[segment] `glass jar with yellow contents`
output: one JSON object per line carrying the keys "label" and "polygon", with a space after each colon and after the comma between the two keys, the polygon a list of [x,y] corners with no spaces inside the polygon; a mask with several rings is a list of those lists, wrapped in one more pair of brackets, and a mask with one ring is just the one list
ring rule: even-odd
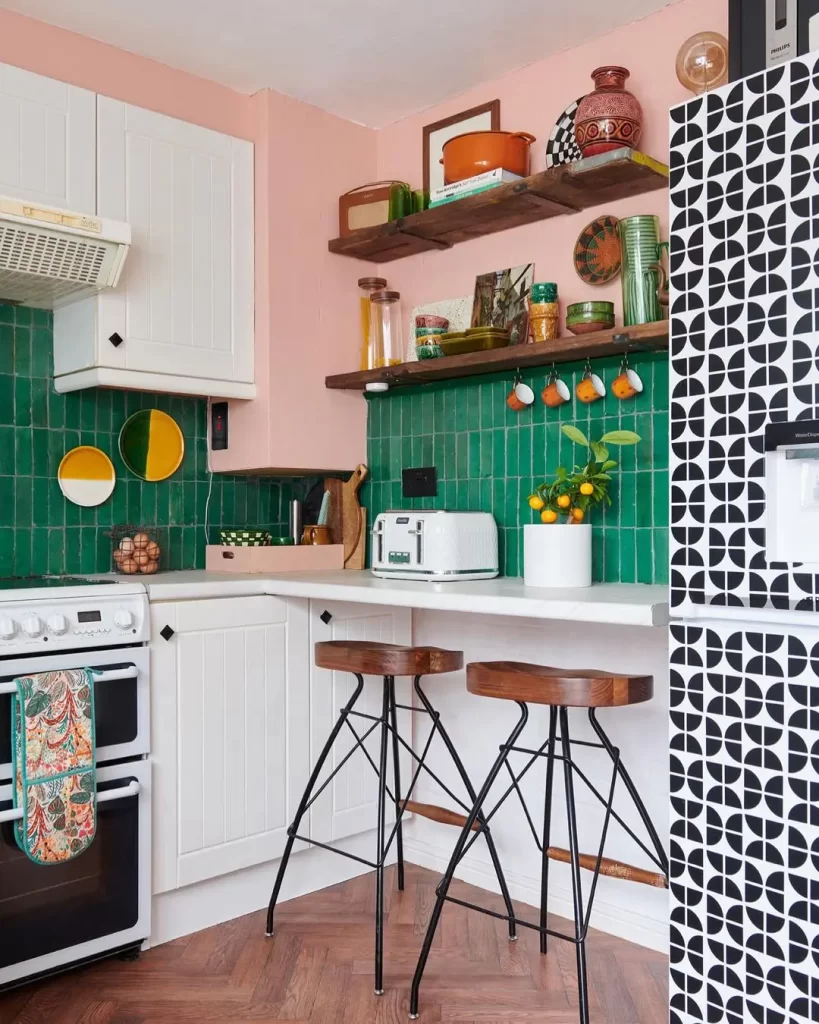
{"label": "glass jar with yellow contents", "polygon": [[[371,347],[375,352],[377,367],[397,365],[403,361],[403,350],[401,325],[400,292],[385,289],[371,292],[371,318],[370,331]],[[375,350],[379,343],[381,347],[380,354]]]}
{"label": "glass jar with yellow contents", "polygon": [[[358,285],[361,291],[360,301],[361,348],[360,369],[365,370],[373,369],[383,364],[383,343],[377,331],[375,337],[371,337],[371,296],[375,291],[385,289],[387,285],[387,280],[379,277],[364,277],[358,280]],[[381,362],[378,361],[380,355]]]}

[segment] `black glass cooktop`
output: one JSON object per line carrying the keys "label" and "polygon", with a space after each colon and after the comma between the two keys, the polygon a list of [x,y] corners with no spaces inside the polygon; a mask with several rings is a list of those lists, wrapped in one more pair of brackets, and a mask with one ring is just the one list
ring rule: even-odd
{"label": "black glass cooktop", "polygon": [[96,579],[67,576],[19,576],[15,577],[0,577],[0,590],[43,589],[83,586],[96,586],[106,584],[114,584],[118,581],[111,579]]}

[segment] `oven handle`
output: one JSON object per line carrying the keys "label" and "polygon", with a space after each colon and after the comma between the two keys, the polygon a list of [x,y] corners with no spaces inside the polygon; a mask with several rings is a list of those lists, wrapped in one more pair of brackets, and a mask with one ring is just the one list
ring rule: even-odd
{"label": "oven handle", "polygon": [[[97,793],[96,800],[98,804],[136,795],[140,792],[140,783],[136,780],[131,780],[128,786],[107,790]],[[4,811],[0,811],[0,823],[22,819],[23,815],[23,808],[14,808]]]}
{"label": "oven handle", "polygon": [[[91,669],[95,683],[100,682],[116,681],[138,677],[138,671],[137,667],[132,665],[124,669],[107,671],[98,671]],[[17,690],[16,683],[14,681],[10,682],[0,683],[0,694],[16,694]]]}

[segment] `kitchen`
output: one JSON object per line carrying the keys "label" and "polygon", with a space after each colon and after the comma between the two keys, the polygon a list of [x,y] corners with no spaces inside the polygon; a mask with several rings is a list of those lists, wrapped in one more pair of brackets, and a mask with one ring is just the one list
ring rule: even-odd
{"label": "kitchen", "polygon": [[[815,932],[799,900],[812,833],[807,812],[815,576],[796,568],[811,537],[811,465],[802,434],[814,418],[809,247],[797,224],[810,225],[812,142],[777,118],[784,89],[797,111],[813,97],[806,57],[750,81],[744,101],[725,84],[703,100],[674,60],[703,34],[712,56],[730,35],[731,82],[760,68],[729,26],[729,4],[690,0],[605,13],[596,32],[552,12],[554,39],[506,46],[505,65],[450,61],[438,82],[393,74],[380,54],[384,88],[361,94],[325,32],[326,84],[286,63],[273,76],[257,25],[239,23],[235,54],[213,60],[215,4],[200,35],[175,51],[183,11],[160,11],[139,27],[121,4],[66,11],[40,0],[0,4],[0,111],[11,153],[0,166],[0,228],[21,228],[21,205],[83,215],[36,229],[101,235],[108,247],[108,279],[67,299],[53,275],[51,300],[0,305],[0,766],[1,1020],[340,1019],[655,1021],[774,1019],[816,1019],[808,954]],[[21,838],[11,739],[20,677],[70,672],[93,684],[97,739],[79,807],[96,806],[96,835],[60,867],[62,907],[40,897],[45,842]],[[572,703],[573,797],[558,764],[550,831],[544,827],[544,768],[524,769],[530,751],[569,741],[553,703],[530,696],[525,734],[512,740],[522,701],[472,667],[499,663],[551,670],[548,685],[588,682],[600,705]],[[533,132],[522,173],[463,198],[445,162],[459,128]],[[640,100],[642,139],[604,154],[581,153],[577,97],[595,96],[594,69],[632,73],[605,89]],[[653,292],[629,300],[631,224],[672,284],[670,321],[656,269]],[[526,267],[530,328],[518,339],[520,305],[499,328],[494,318]],[[776,229],[777,188],[794,202],[793,264]],[[774,875],[782,822],[789,821],[790,875],[778,897]],[[424,671],[391,670],[382,643],[411,647]],[[509,756],[483,810],[477,795],[504,744]],[[703,137],[725,165],[708,169],[709,207],[701,198]],[[520,918],[520,943],[509,944],[509,925],[451,900]],[[563,107],[576,115],[578,167],[567,153]],[[340,727],[324,774],[310,780],[336,724]],[[465,54],[477,39],[454,33],[445,45]],[[703,262],[709,263],[709,325],[703,317]],[[485,826],[514,769],[520,781]],[[720,818],[744,790],[745,816]],[[5,264],[0,294],[23,284]],[[492,322],[473,318],[489,288]],[[704,950],[706,892],[715,941]],[[438,667],[428,648],[463,655]],[[776,164],[787,138],[794,174]],[[790,952],[775,939],[780,922],[791,930]],[[702,240],[704,217],[725,232]],[[377,659],[361,669],[355,643]],[[579,849],[584,905],[577,910]],[[782,677],[801,677],[783,697]]]}

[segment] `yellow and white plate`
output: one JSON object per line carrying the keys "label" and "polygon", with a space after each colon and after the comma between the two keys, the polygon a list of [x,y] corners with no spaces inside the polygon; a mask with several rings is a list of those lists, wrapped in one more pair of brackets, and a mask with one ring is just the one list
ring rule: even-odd
{"label": "yellow and white plate", "polygon": [[90,446],[79,446],[66,453],[61,461],[58,470],[58,481],[62,492],[68,500],[78,505],[88,507],[100,505],[108,499],[114,490],[116,479],[115,469],[109,457],[100,449]]}

